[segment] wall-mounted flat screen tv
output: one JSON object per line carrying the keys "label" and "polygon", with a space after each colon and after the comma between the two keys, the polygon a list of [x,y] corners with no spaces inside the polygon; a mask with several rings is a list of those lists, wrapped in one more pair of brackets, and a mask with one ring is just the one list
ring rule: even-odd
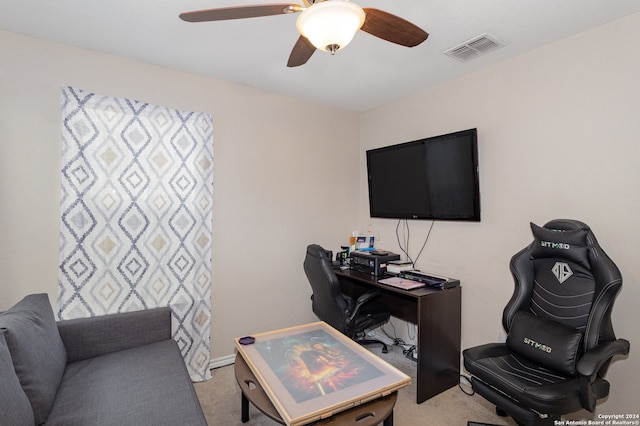
{"label": "wall-mounted flat screen tv", "polygon": [[382,218],[440,220],[473,221],[480,221],[480,196],[478,170],[477,128],[457,132],[394,145],[366,151],[367,163],[370,216]]}

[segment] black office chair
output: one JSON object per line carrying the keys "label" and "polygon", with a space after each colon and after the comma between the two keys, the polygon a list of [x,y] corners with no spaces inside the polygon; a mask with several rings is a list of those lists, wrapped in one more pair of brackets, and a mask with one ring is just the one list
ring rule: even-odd
{"label": "black office chair", "polygon": [[312,309],[316,316],[350,338],[361,344],[371,344],[375,343],[383,345],[382,352],[387,354],[387,346],[383,342],[364,338],[366,330],[386,323],[390,317],[390,312],[382,305],[372,300],[382,292],[379,290],[369,291],[361,295],[357,300],[342,293],[338,279],[333,270],[331,253],[315,243],[307,247],[306,256],[304,262],[304,270],[312,289]]}
{"label": "black office chair", "polygon": [[611,324],[611,312],[614,300],[621,288],[622,278],[619,270],[602,249],[588,226],[579,221],[558,219],[549,222],[542,228],[531,223],[534,241],[511,258],[510,267],[515,283],[515,290],[503,313],[503,325],[508,334],[506,342],[489,344],[463,350],[464,366],[471,374],[472,389],[495,405],[498,414],[508,414],[520,425],[552,425],[561,415],[585,409],[593,413],[598,399],[606,397],[609,392],[609,383],[603,378],[614,355],[628,355],[629,341],[616,338]]}

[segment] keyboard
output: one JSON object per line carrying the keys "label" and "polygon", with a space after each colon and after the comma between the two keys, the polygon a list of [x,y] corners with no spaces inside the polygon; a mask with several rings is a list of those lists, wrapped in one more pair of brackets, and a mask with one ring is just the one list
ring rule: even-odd
{"label": "keyboard", "polygon": [[433,286],[438,285],[444,283],[448,279],[439,277],[432,276],[422,273],[418,271],[405,271],[400,274],[401,277],[410,280],[421,282]]}
{"label": "keyboard", "polygon": [[456,287],[460,284],[458,280],[449,280],[448,278],[428,275],[419,271],[407,271],[401,273],[400,277],[408,280],[417,281],[425,284],[431,287],[441,289],[446,289]]}

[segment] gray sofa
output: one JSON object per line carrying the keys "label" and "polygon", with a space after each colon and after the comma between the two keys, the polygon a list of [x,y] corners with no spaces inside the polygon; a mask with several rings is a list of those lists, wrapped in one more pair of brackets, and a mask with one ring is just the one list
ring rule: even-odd
{"label": "gray sofa", "polygon": [[207,424],[178,346],[171,338],[171,313],[169,308],[164,308],[56,322],[48,296],[44,294],[35,294],[26,297],[0,316],[0,425],[62,425],[66,426],[99,425],[135,426],[150,425],[203,425]]}

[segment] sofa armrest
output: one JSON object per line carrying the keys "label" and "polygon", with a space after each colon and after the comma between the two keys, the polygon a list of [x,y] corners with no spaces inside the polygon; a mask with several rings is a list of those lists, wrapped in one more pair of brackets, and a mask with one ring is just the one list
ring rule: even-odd
{"label": "sofa armrest", "polygon": [[169,339],[171,339],[171,310],[168,306],[146,310],[67,320],[57,322],[59,332],[66,349],[68,362],[73,362]]}

